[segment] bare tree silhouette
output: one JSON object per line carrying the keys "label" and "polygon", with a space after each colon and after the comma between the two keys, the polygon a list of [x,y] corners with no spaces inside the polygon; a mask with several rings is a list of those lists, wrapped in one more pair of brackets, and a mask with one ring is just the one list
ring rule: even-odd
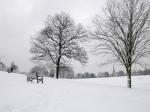
{"label": "bare tree silhouette", "polygon": [[31,53],[34,54],[33,58],[31,59],[36,60],[44,60],[54,64],[56,68],[56,78],[60,77],[59,76],[59,72],[60,66],[61,64],[66,62],[68,58],[70,59],[72,58],[81,62],[82,63],[86,63],[88,58],[86,52],[83,47],[80,47],[79,42],[84,38],[87,36],[81,25],[75,25],[75,24],[71,17],[67,14],[63,12],[62,13],[54,15],[54,16],[48,18],[45,28],[42,30],[41,31],[36,37],[32,38],[32,44]]}
{"label": "bare tree silhouette", "polygon": [[115,61],[116,62],[120,62],[126,69],[126,71],[128,75],[128,87],[130,88],[132,87],[131,82],[131,78],[132,68],[133,64],[141,64],[141,60],[146,57],[150,54],[150,40],[148,36],[150,36],[150,4],[148,0],[122,0],[118,1],[112,0],[111,2],[109,1],[105,10],[105,20],[101,21],[100,15],[96,16],[93,21],[96,27],[96,31],[92,34],[94,38],[92,38],[98,40],[98,45],[97,43],[96,49],[100,51],[100,53],[111,54],[112,58],[111,62]]}

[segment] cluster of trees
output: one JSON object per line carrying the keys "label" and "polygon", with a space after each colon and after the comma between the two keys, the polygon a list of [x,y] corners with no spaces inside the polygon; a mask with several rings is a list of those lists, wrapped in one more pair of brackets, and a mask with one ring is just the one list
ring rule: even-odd
{"label": "cluster of trees", "polygon": [[[132,72],[132,76],[141,75],[150,75],[150,69],[145,69],[143,70],[136,70]],[[123,71],[119,71],[115,73],[117,74],[114,76],[127,76],[127,74]]]}
{"label": "cluster of trees", "polygon": [[[106,72],[103,73],[101,72],[96,75],[98,77],[112,77],[123,76],[127,76],[127,72],[126,74],[125,72],[121,70],[115,73],[116,74],[112,73]],[[150,69],[146,69],[144,70],[136,70],[132,72],[132,76],[141,75],[150,75]]]}
{"label": "cluster of trees", "polygon": [[[124,71],[120,70],[120,71],[114,73],[104,72],[100,72],[96,74],[92,73],[87,73],[89,72],[83,73],[78,73],[76,76],[76,78],[94,78],[109,77],[114,77],[123,76],[127,76],[127,75]],[[146,69],[144,70],[137,70],[132,72],[132,76],[143,75],[150,75],[150,69]]]}
{"label": "cluster of trees", "polygon": [[[38,66],[36,66],[31,69],[29,73],[31,74],[35,74],[35,73],[48,77],[55,77],[56,72],[55,74],[56,71],[54,67],[51,67],[49,70],[47,67],[40,65]],[[60,66],[59,74],[59,78],[70,78],[68,79],[74,78],[75,75],[74,72],[73,68],[70,66]]]}
{"label": "cluster of trees", "polygon": [[94,73],[90,73],[86,72],[87,73],[78,73],[76,76],[76,78],[96,78],[96,75]]}
{"label": "cluster of trees", "polygon": [[[56,78],[60,78],[60,72],[61,66],[66,66],[66,63],[71,59],[77,60],[83,64],[87,63],[87,54],[84,48],[80,44],[80,43],[90,38],[86,37],[91,37],[90,39],[97,41],[95,44],[95,51],[99,53],[96,54],[107,54],[107,56],[110,56],[107,63],[117,62],[121,63],[124,67],[126,71],[128,78],[128,87],[130,88],[132,87],[131,83],[132,67],[135,64],[142,64],[142,59],[146,57],[150,54],[150,41],[149,37],[150,31],[150,2],[147,0],[113,0],[108,2],[105,9],[104,20],[101,19],[101,15],[97,14],[97,16],[93,19],[94,27],[94,31],[89,31],[88,35],[86,31],[81,25],[76,25],[70,15],[63,12],[59,14],[55,14],[54,16],[48,17],[47,22],[46,20],[46,25],[36,36],[32,38],[32,43],[31,52],[33,55],[32,60],[37,61],[44,61],[51,64],[55,67],[55,73]],[[107,72],[103,74],[108,77],[109,75]]]}
{"label": "cluster of trees", "polygon": [[60,76],[58,77],[63,78],[70,78],[68,79],[74,78],[75,74],[73,68],[69,66],[61,66],[60,69]]}
{"label": "cluster of trees", "polygon": [[114,75],[113,73],[111,74],[108,72],[100,72],[96,74],[92,73],[87,73],[89,72],[83,73],[78,73],[76,76],[76,78],[95,78],[108,77],[121,76],[125,76],[126,74],[122,71],[118,71],[120,72],[116,72]]}
{"label": "cluster of trees", "polygon": [[150,75],[150,69],[147,69],[143,70],[138,70],[133,72],[134,75]]}
{"label": "cluster of trees", "polygon": [[10,73],[11,72],[18,72],[18,67],[13,61],[8,68],[5,64],[5,62],[4,64],[1,60],[0,62],[0,71],[6,71]]}
{"label": "cluster of trees", "polygon": [[7,72],[9,73],[14,72],[18,72],[18,67],[13,61],[10,66],[9,68],[8,66]]}
{"label": "cluster of trees", "polygon": [[97,75],[97,77],[109,77],[113,75],[109,74],[109,72],[99,72]]}
{"label": "cluster of trees", "polygon": [[97,74],[97,77],[112,77],[123,76],[127,76],[127,75],[124,71],[120,70],[120,71],[113,73],[105,72],[101,72]]}

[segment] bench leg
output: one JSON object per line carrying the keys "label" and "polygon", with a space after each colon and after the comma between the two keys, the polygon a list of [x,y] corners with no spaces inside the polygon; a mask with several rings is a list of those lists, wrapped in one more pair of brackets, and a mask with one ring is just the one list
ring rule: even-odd
{"label": "bench leg", "polygon": [[39,83],[39,80],[37,78],[37,83]]}
{"label": "bench leg", "polygon": [[43,78],[41,79],[37,79],[37,83],[42,82],[43,84]]}
{"label": "bench leg", "polygon": [[28,82],[29,81],[28,77],[26,81]]}

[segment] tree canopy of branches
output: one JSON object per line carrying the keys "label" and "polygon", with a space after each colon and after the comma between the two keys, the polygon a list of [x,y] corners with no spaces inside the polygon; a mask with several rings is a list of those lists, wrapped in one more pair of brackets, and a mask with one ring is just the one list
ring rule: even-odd
{"label": "tree canopy of branches", "polygon": [[64,63],[69,59],[73,58],[73,59],[77,60],[82,63],[86,63],[88,58],[87,59],[87,54],[84,48],[79,46],[81,45],[78,43],[81,41],[87,36],[85,31],[81,25],[76,25],[72,19],[69,15],[63,12],[59,14],[55,14],[54,16],[50,17],[48,17],[48,19],[46,22],[46,26],[40,31],[38,35],[33,38],[32,37],[32,42],[31,53],[34,55],[32,59],[35,60],[42,60],[46,61],[55,65],[56,69],[56,78],[60,77],[59,76],[59,69],[62,63]]}
{"label": "tree canopy of branches", "polygon": [[150,4],[148,0],[121,0],[117,1],[113,0],[111,2],[109,1],[105,10],[105,19],[102,24],[99,14],[98,16],[94,18],[94,23],[96,27],[95,26],[96,29],[93,34],[94,35],[94,39],[98,40],[98,43],[96,47],[98,51],[99,49],[100,53],[109,54],[113,57],[111,61],[109,62],[120,62],[126,69],[126,71],[128,75],[128,87],[130,88],[132,87],[131,83],[131,79],[132,67],[135,64],[142,64],[142,60],[150,54],[150,40],[148,36],[150,36]]}

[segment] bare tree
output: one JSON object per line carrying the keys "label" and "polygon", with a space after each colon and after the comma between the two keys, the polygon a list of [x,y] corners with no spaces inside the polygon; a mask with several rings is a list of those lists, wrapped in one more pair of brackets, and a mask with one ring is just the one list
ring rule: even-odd
{"label": "bare tree", "polygon": [[131,76],[132,66],[135,64],[142,64],[141,61],[142,60],[150,54],[150,40],[148,36],[150,36],[150,4],[148,0],[121,0],[117,1],[113,0],[111,2],[109,1],[105,10],[105,15],[106,19],[101,22],[100,15],[97,16],[93,21],[96,26],[96,29],[93,34],[94,35],[94,39],[98,40],[98,43],[96,47],[98,51],[100,49],[100,53],[111,54],[112,58],[113,57],[111,61],[109,62],[120,62],[126,69],[126,71],[128,75],[128,87],[131,88]]}
{"label": "bare tree", "polygon": [[46,25],[40,32],[37,36],[32,39],[32,44],[31,53],[34,54],[33,58],[31,59],[36,60],[44,60],[49,62],[55,65],[56,69],[56,78],[60,77],[59,76],[59,69],[62,63],[65,63],[67,60],[72,58],[81,62],[82,63],[86,63],[87,61],[87,56],[86,52],[83,47],[80,47],[79,43],[82,39],[86,37],[86,33],[83,29],[81,25],[76,25],[72,19],[69,15],[63,12],[62,13],[54,15],[54,16],[48,18]]}

